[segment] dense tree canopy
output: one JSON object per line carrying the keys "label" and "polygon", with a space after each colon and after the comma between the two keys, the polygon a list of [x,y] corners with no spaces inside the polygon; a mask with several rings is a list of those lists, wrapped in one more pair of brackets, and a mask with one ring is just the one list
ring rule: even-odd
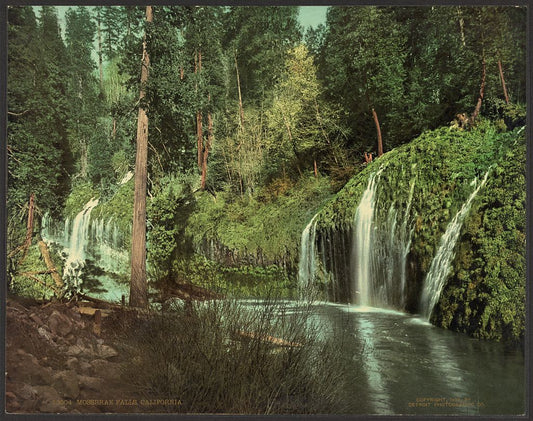
{"label": "dense tree canopy", "polygon": [[126,172],[133,169],[136,122],[140,84],[143,33],[150,58],[150,76],[143,101],[149,120],[148,197],[170,189],[167,177],[187,174],[197,181],[191,187],[193,192],[202,187],[215,195],[223,190],[237,197],[266,198],[265,191],[280,193],[303,177],[331,176],[335,190],[364,165],[363,153],[377,153],[376,130],[378,117],[385,151],[407,142],[424,130],[448,124],[460,113],[472,114],[484,79],[481,117],[505,119],[503,113],[525,102],[525,7],[329,7],[326,22],[305,32],[298,22],[298,7],[268,7],[154,6],[154,21],[146,24],[142,6],[72,7],[61,13],[62,32],[55,7],[8,7],[8,151],[9,159],[8,212],[15,216],[34,192],[40,211],[59,210],[72,184],[89,181],[105,195],[111,195]]}

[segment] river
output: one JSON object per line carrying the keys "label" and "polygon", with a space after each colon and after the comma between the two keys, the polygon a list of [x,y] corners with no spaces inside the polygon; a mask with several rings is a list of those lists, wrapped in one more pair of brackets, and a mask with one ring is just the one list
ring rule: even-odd
{"label": "river", "polygon": [[[350,406],[350,413],[369,414],[426,414],[489,415],[516,415],[525,413],[525,389],[524,358],[520,349],[507,349],[500,343],[478,340],[468,336],[435,327],[417,316],[387,310],[321,302],[312,305],[308,323],[318,326],[324,340],[329,336],[343,337],[345,360],[350,362],[345,368],[348,374],[353,373],[352,381],[354,401]],[[280,315],[303,311],[303,307],[296,302],[286,301],[280,308]],[[246,303],[250,306],[262,306],[265,302],[251,300]]]}

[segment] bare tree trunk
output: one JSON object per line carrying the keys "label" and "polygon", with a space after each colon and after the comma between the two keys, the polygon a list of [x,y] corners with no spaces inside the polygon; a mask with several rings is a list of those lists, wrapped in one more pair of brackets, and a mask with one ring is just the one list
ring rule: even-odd
{"label": "bare tree trunk", "polygon": [[316,159],[314,161],[314,174],[315,178],[318,178],[318,171]]}
{"label": "bare tree trunk", "polygon": [[209,151],[211,147],[213,138],[213,124],[212,120],[211,113],[208,113],[208,139],[203,152],[202,170],[201,181],[201,190],[205,190],[206,185],[207,173],[207,164]]}
{"label": "bare tree trunk", "polygon": [[35,198],[32,192],[29,199],[28,208],[27,228],[25,241],[23,247],[23,254],[19,262],[19,264],[23,262],[27,255],[29,247],[31,246],[32,237],[33,233],[34,211],[34,200]]}
{"label": "bare tree trunk", "polygon": [[506,88],[506,84],[504,78],[501,60],[498,60],[498,66],[499,70],[500,78],[502,85],[503,90],[506,103],[507,104],[509,104],[509,98],[508,93]]}
{"label": "bare tree trunk", "polygon": [[374,121],[376,127],[378,142],[378,157],[381,157],[383,154],[383,148],[381,131],[377,113],[376,112],[374,108],[372,108],[372,113]]}
{"label": "bare tree trunk", "polygon": [[245,129],[244,128],[244,114],[242,98],[241,92],[240,79],[237,61],[237,57],[234,49],[234,57],[236,73],[238,92],[239,104],[240,120],[241,130]]}
{"label": "bare tree trunk", "polygon": [[[147,177],[148,133],[148,118],[145,111],[143,101],[146,94],[146,84],[148,80],[150,60],[146,45],[146,32],[145,32],[143,44],[143,53],[141,75],[140,104],[138,116],[136,162],[135,169],[135,180],[134,203],[132,239],[131,276],[129,305],[135,307],[148,307],[146,268],[146,199]],[[153,20],[152,6],[146,6],[146,22],[150,24]]]}
{"label": "bare tree trunk", "polygon": [[201,111],[198,110],[196,114],[196,120],[197,142],[197,157],[198,161],[197,163],[199,168],[201,168],[203,160],[203,132],[202,119],[202,115]]}
{"label": "bare tree trunk", "polygon": [[50,256],[49,251],[45,242],[41,240],[38,244],[42,255],[49,272],[51,275],[55,283],[58,290],[62,289],[64,285],[63,281],[56,268]]}
{"label": "bare tree trunk", "polygon": [[101,13],[100,7],[97,7],[97,28],[98,48],[99,68],[100,88],[102,92],[103,90],[103,65],[102,52],[101,31],[101,26],[100,11]]}
{"label": "bare tree trunk", "polygon": [[[202,117],[202,113],[200,109],[198,109],[196,115],[196,120],[197,142],[197,162],[198,168],[202,169],[203,155],[203,138]],[[201,50],[195,57],[195,74],[200,74],[202,66],[202,61]],[[196,83],[195,89],[198,93],[198,85]]]}
{"label": "bare tree trunk", "polygon": [[459,24],[460,30],[461,40],[463,47],[466,47],[466,42],[464,28],[464,19],[462,15],[460,7],[458,7],[457,10],[457,14],[459,18]]}
{"label": "bare tree trunk", "polygon": [[80,175],[83,179],[87,178],[88,164],[88,150],[86,141],[82,138],[80,141]]}
{"label": "bare tree trunk", "polygon": [[484,96],[485,85],[486,73],[486,65],[484,56],[483,55],[482,62],[482,78],[478,100],[474,111],[470,119],[471,120],[471,124],[475,124],[474,123],[476,119],[479,114]]}

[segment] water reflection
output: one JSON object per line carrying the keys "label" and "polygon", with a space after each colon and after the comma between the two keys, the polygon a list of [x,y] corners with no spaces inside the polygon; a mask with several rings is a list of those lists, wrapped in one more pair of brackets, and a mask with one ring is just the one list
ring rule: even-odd
{"label": "water reflection", "polygon": [[[525,388],[524,359],[520,349],[506,350],[502,344],[474,339],[465,335],[437,328],[415,316],[388,310],[324,303],[314,303],[308,320],[309,326],[318,327],[322,337],[342,337],[343,350],[350,365],[346,367],[347,373],[353,373],[352,395],[364,403],[352,409],[352,413],[383,414],[403,414],[514,415],[523,414],[525,410]],[[285,302],[283,311],[278,313],[281,318],[304,310],[305,304],[294,302]],[[255,306],[262,305],[261,300],[249,301],[247,305]]]}

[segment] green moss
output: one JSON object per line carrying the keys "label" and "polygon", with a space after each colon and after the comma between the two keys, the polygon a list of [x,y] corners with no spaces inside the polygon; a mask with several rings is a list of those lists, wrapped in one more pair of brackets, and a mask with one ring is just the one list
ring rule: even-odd
{"label": "green moss", "polygon": [[100,196],[97,190],[88,182],[79,183],[74,186],[70,194],[67,198],[63,212],[63,216],[72,219],[81,211],[86,203],[92,198],[96,198]]}
{"label": "green moss", "polygon": [[415,215],[411,254],[417,263],[420,280],[425,277],[446,227],[473,191],[472,180],[481,179],[490,167],[490,175],[486,185],[477,196],[465,224],[453,267],[454,271],[434,313],[433,322],[440,326],[468,333],[481,338],[520,340],[523,336],[525,315],[524,311],[525,285],[525,139],[518,129],[511,132],[502,132],[495,126],[485,121],[470,132],[443,128],[425,133],[410,143],[395,149],[375,160],[347,183],[345,187],[323,208],[317,220],[319,231],[330,228],[341,229],[351,226],[358,205],[371,174],[380,170],[378,206],[375,211],[375,221],[385,221],[392,202],[398,210],[405,210],[409,191],[413,188],[412,211]]}
{"label": "green moss", "polygon": [[[98,206],[94,208],[91,214],[91,218],[103,218],[107,219],[112,218],[119,228],[122,233],[130,233],[133,215],[134,185],[134,179],[132,178],[127,183],[120,185],[114,194],[110,199],[101,202]],[[130,241],[123,246],[130,248]],[[129,234],[125,236],[129,239]]]}
{"label": "green moss", "polygon": [[[507,151],[494,167],[485,189],[481,191],[476,202],[463,226],[461,244],[453,265],[455,269],[442,296],[440,303],[435,315],[435,322],[440,325],[471,334],[475,337],[518,342],[523,340],[525,325],[525,197],[526,193],[525,180],[525,163],[526,155],[525,136],[511,136],[513,148]],[[461,304],[460,311],[456,309]]]}
{"label": "green moss", "polygon": [[271,263],[289,259],[293,265],[297,263],[300,236],[302,231],[321,205],[331,196],[328,178],[322,177],[317,179],[311,178],[302,180],[290,189],[279,195],[248,197],[236,198],[227,193],[222,192],[217,194],[216,198],[206,192],[197,196],[197,209],[187,222],[186,234],[192,238],[194,244],[199,245],[205,239],[213,239],[229,249],[254,255],[260,254],[263,259]]}

